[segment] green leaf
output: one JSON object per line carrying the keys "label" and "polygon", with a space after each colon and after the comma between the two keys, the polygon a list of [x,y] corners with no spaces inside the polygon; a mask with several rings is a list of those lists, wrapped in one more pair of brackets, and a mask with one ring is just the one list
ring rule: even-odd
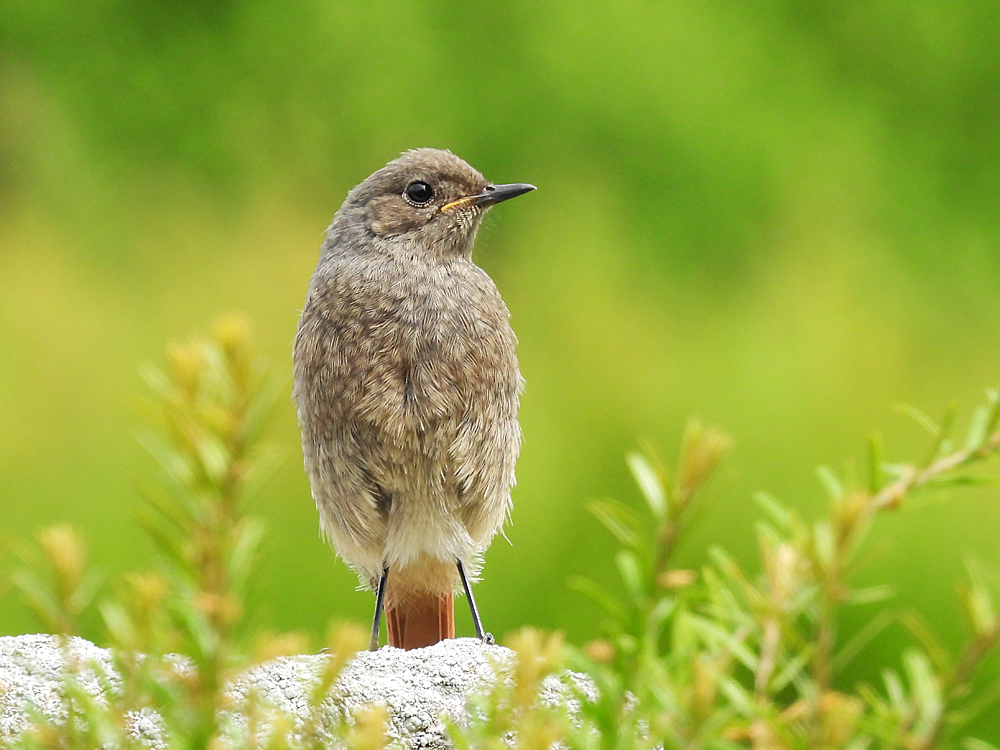
{"label": "green leaf", "polygon": [[965,450],[972,451],[980,447],[985,441],[988,434],[988,429],[992,411],[991,406],[981,406],[976,408],[970,421],[970,426],[967,435],[965,446]]}
{"label": "green leaf", "polygon": [[189,528],[191,516],[187,507],[179,503],[177,498],[161,486],[150,484],[145,484],[139,487],[139,492],[147,507],[155,512],[156,517],[166,521],[174,532],[180,533]]}
{"label": "green leaf", "polygon": [[913,470],[909,464],[896,462],[883,462],[882,467],[882,471],[892,480],[899,480]]}
{"label": "green leaf", "polygon": [[984,572],[977,562],[968,557],[965,562],[968,581],[958,589],[959,597],[965,614],[974,637],[979,638],[992,632],[997,627],[997,617],[996,610],[990,590],[986,583]]}
{"label": "green leaf", "polygon": [[232,577],[232,585],[237,590],[242,590],[253,569],[257,554],[266,531],[266,526],[260,519],[252,518],[243,518],[240,524],[235,543],[229,557],[229,564]]}
{"label": "green leaf", "polygon": [[773,550],[778,548],[782,543],[782,537],[778,532],[765,522],[759,521],[754,524],[759,549],[763,552],[767,549],[768,554],[773,554]]}
{"label": "green leaf", "polygon": [[136,435],[137,440],[155,460],[168,476],[177,478],[184,483],[190,482],[191,470],[190,464],[186,457],[167,444],[160,436],[148,431],[141,431]]}
{"label": "green leaf", "polygon": [[750,649],[744,641],[738,639],[731,633],[722,628],[718,623],[703,617],[692,617],[692,623],[701,633],[706,642],[720,646],[734,656],[748,669],[752,672],[756,671],[759,662],[756,653]]}
{"label": "green leaf", "polygon": [[740,715],[748,719],[755,718],[757,714],[752,695],[735,680],[729,675],[723,674],[718,677],[717,683],[723,692]]}
{"label": "green leaf", "polygon": [[768,493],[764,492],[758,492],[753,494],[753,499],[757,504],[775,523],[780,528],[784,530],[789,530],[791,523],[791,515],[788,509],[781,505],[778,500]]}
{"label": "green leaf", "polygon": [[826,466],[821,466],[817,468],[817,474],[827,493],[831,499],[836,499],[842,497],[844,493],[844,489],[840,480],[832,469]]}
{"label": "green leaf", "polygon": [[830,523],[826,518],[815,521],[813,533],[814,546],[818,562],[823,571],[829,571],[833,564],[835,557],[835,548],[834,535]]}
{"label": "green leaf", "polygon": [[639,519],[633,512],[621,503],[611,500],[594,500],[587,503],[588,510],[622,543],[634,549],[643,547],[637,531],[641,526]]}
{"label": "green leaf", "polygon": [[102,603],[99,607],[105,626],[113,641],[119,647],[123,645],[127,648],[133,648],[138,646],[138,637],[131,618],[124,607],[117,601]]}
{"label": "green leaf", "polygon": [[949,438],[957,413],[957,404],[953,401],[949,405],[944,417],[943,418],[934,442],[926,457],[924,465],[929,465],[936,459],[950,450],[950,443]]}
{"label": "green leaf", "polygon": [[630,452],[627,457],[628,466],[648,505],[657,519],[663,519],[667,512],[666,497],[662,480],[645,456],[637,452]]}
{"label": "green leaf", "polygon": [[902,680],[896,671],[890,669],[882,670],[883,680],[886,686],[887,695],[889,702],[895,713],[902,717],[907,715],[909,711],[909,702],[906,696],[906,692]]}
{"label": "green leaf", "polygon": [[150,363],[145,363],[137,368],[141,379],[145,382],[148,387],[164,401],[168,399],[173,390],[173,385],[167,375],[160,369]]}
{"label": "green leaf", "polygon": [[153,514],[148,508],[143,507],[134,511],[133,516],[136,521],[146,532],[160,548],[162,552],[175,563],[182,564],[185,558],[185,543],[186,537],[175,528],[166,527],[161,516]]}
{"label": "green leaf", "polygon": [[[744,596],[748,603],[757,603],[760,599],[760,593],[738,564],[735,559],[718,546],[713,545],[708,551],[710,557],[717,568],[724,581],[729,585],[731,591],[733,587]],[[735,599],[733,601],[734,605],[738,606]]]}
{"label": "green leaf", "polygon": [[94,600],[105,580],[105,576],[94,571],[88,571],[74,592],[70,602],[77,612],[83,612]]}
{"label": "green leaf", "polygon": [[899,403],[894,406],[895,411],[908,417],[928,432],[933,437],[939,436],[941,432],[940,428],[936,422],[925,413],[914,407],[904,403]]}
{"label": "green leaf", "polygon": [[659,638],[660,632],[664,622],[676,611],[677,604],[676,599],[668,597],[663,597],[654,606],[647,617],[647,628],[654,645]]}
{"label": "green leaf", "polygon": [[952,667],[951,659],[947,651],[922,618],[917,612],[908,609],[899,615],[900,623],[910,631],[918,641],[934,664],[937,671],[941,673],[949,673]]}
{"label": "green leaf", "polygon": [[803,649],[791,659],[786,661],[782,667],[780,672],[771,680],[770,687],[771,692],[776,693],[780,692],[791,682],[799,677],[809,665],[816,650],[810,645]]}
{"label": "green leaf", "polygon": [[943,702],[940,685],[940,681],[935,673],[927,656],[922,652],[912,648],[903,654],[903,664],[909,678],[914,697],[921,708],[920,713],[930,722],[940,715],[943,708]]}
{"label": "green leaf", "polygon": [[639,604],[645,601],[646,595],[641,567],[638,557],[629,550],[621,550],[615,555],[615,560],[626,589],[633,602]]}
{"label": "green leaf", "polygon": [[707,610],[716,618],[729,621],[745,616],[746,612],[745,608],[733,590],[734,582],[728,577],[723,577],[722,573],[710,566],[704,566],[702,570],[702,578],[708,600]]}
{"label": "green leaf", "polygon": [[672,655],[686,658],[695,652],[699,645],[698,632],[694,624],[694,617],[688,608],[682,603],[678,603],[676,611],[672,621],[671,638]]}
{"label": "green leaf", "polygon": [[992,434],[1000,423],[1000,390],[990,388],[987,392],[987,402],[989,410],[989,415],[985,431],[987,437]]}
{"label": "green leaf", "polygon": [[939,489],[951,487],[991,487],[997,485],[997,479],[992,477],[958,473],[946,473],[931,478],[925,485]]}
{"label": "green leaf", "polygon": [[984,446],[990,436],[995,430],[1000,419],[1000,391],[991,389],[986,392],[987,403],[977,408],[973,413],[965,445],[965,450],[974,451]]}
{"label": "green leaf", "polygon": [[850,604],[867,604],[886,600],[892,598],[896,592],[896,587],[890,584],[886,584],[851,590],[846,600]]}
{"label": "green leaf", "polygon": [[196,444],[196,449],[198,457],[207,477],[216,486],[220,486],[225,479],[231,462],[231,457],[228,450],[218,439],[206,433]]}
{"label": "green leaf", "polygon": [[961,745],[964,750],[1000,750],[994,745],[976,738],[968,737],[963,739]]}

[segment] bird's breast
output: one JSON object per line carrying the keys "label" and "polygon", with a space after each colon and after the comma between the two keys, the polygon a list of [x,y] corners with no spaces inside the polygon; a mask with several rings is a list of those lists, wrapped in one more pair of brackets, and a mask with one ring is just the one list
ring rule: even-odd
{"label": "bird's breast", "polygon": [[323,319],[327,337],[324,356],[333,375],[334,397],[343,400],[342,407],[387,432],[387,438],[402,440],[406,434],[421,433],[467,418],[475,411],[503,401],[516,400],[519,378],[514,338],[507,309],[490,277],[467,260],[446,264],[393,263],[378,267],[340,269],[309,303],[303,317]]}

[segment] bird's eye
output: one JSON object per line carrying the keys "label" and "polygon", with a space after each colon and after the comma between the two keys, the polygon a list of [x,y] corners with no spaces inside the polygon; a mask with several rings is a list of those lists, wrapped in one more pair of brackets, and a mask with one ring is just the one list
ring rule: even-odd
{"label": "bird's eye", "polygon": [[407,186],[404,192],[406,198],[412,203],[416,205],[426,205],[434,196],[434,190],[428,183],[421,181],[414,181]]}

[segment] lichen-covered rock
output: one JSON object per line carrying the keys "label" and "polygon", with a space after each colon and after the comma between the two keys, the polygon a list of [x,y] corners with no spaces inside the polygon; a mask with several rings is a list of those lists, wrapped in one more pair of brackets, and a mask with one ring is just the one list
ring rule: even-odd
{"label": "lichen-covered rock", "polygon": [[[369,705],[384,705],[389,717],[389,737],[410,748],[450,748],[441,716],[445,716],[462,725],[467,721],[466,706],[469,696],[476,692],[488,692],[496,680],[495,663],[501,674],[506,672],[514,656],[513,651],[496,645],[484,646],[476,638],[446,640],[428,648],[406,651],[385,646],[375,652],[361,652],[345,666],[337,683],[323,704],[326,721],[332,724],[352,715],[356,710]],[[237,708],[255,691],[281,712],[291,717],[297,730],[310,718],[310,694],[328,657],[322,655],[280,658],[254,668],[234,683],[231,689]]]}
{"label": "lichen-covered rock", "polygon": [[30,724],[29,706],[33,709],[41,719],[61,724],[67,719],[67,708],[63,697],[65,680],[71,673],[78,688],[99,702],[104,700],[105,684],[110,684],[113,690],[120,682],[112,666],[110,653],[81,638],[73,637],[62,640],[52,635],[25,635],[10,637],[0,637],[0,742],[20,736]]}
{"label": "lichen-covered rock", "polygon": [[[489,692],[499,679],[508,682],[516,656],[512,650],[467,638],[444,641],[428,648],[408,651],[385,647],[375,652],[359,652],[344,668],[337,682],[319,705],[319,724],[327,729],[351,722],[356,710],[375,704],[385,707],[389,719],[388,738],[407,748],[450,748],[442,716],[462,726],[468,722],[467,706],[470,695]],[[97,704],[107,704],[107,691],[115,693],[122,687],[110,652],[79,638],[62,639],[46,635],[0,637],[0,748],[9,746],[30,726],[33,716],[60,725],[67,720],[66,682],[68,678]],[[293,742],[316,717],[312,694],[329,656],[321,654],[280,658],[255,667],[233,681],[228,690],[231,708],[220,717],[220,725],[236,747],[248,724],[246,714],[254,699],[262,699],[269,712],[255,721],[255,734],[267,735],[278,718],[289,728]],[[167,745],[163,718],[150,708],[128,714],[127,728],[131,741],[158,750]],[[543,686],[543,702],[571,702],[570,692],[559,679],[550,678]],[[339,745],[334,731],[320,734],[331,748]],[[579,686],[580,675],[567,677]]]}

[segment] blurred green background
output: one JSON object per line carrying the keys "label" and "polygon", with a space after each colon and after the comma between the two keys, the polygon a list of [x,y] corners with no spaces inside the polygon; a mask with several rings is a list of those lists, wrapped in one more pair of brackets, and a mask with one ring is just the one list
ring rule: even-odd
{"label": "blurred green background", "polygon": [[[1000,15],[993,0],[711,1],[703,3],[385,2],[178,0],[11,0],[0,5],[0,531],[5,548],[53,522],[70,521],[89,538],[93,560],[110,575],[151,566],[153,548],[132,520],[136,483],[152,466],[134,438],[142,423],[132,405],[145,391],[136,369],[222,312],[242,309],[255,323],[260,348],[289,392],[291,338],[325,228],[348,189],[407,147],[449,147],[497,182],[532,181],[539,191],[491,212],[478,241],[476,260],[494,277],[512,312],[527,389],[522,402],[523,446],[512,524],[490,550],[478,598],[489,628],[499,635],[526,624],[563,629],[578,643],[600,632],[595,612],[564,581],[577,572],[613,585],[612,540],[582,508],[589,498],[611,496],[638,502],[623,455],[645,438],[672,458],[689,414],[723,426],[738,439],[711,508],[683,547],[681,563],[696,567],[716,541],[750,561],[754,552],[752,493],[764,488],[810,517],[825,507],[815,465],[859,467],[869,431],[885,434],[891,458],[920,458],[927,438],[891,408],[904,401],[937,416],[956,398],[962,420],[1000,378]],[[251,507],[271,528],[251,610],[262,626],[319,633],[330,618],[369,619],[372,600],[320,539],[301,460],[292,404],[282,399],[272,435],[285,454],[279,473]],[[955,648],[963,635],[953,588],[970,553],[997,570],[998,492],[985,488],[923,498],[877,525],[873,561],[858,580],[895,583],[900,606],[918,608]],[[0,633],[28,632],[36,626],[9,593],[0,603]],[[844,678],[878,679],[868,650]],[[854,631],[872,612],[861,607],[845,615],[844,631]],[[895,649],[905,636],[896,627],[872,648]],[[984,736],[1000,737],[1000,719],[984,718]]]}

